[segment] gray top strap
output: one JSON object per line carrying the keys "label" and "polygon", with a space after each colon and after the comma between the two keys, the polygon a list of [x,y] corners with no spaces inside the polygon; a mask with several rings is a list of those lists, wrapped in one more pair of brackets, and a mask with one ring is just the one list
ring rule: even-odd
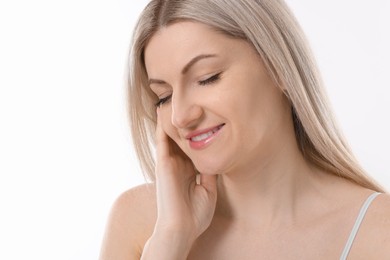
{"label": "gray top strap", "polygon": [[354,240],[360,227],[360,226],[369,206],[370,206],[371,202],[381,193],[375,192],[369,196],[363,205],[361,209],[354,225],[347,242],[341,255],[340,260],[346,260],[352,246]]}

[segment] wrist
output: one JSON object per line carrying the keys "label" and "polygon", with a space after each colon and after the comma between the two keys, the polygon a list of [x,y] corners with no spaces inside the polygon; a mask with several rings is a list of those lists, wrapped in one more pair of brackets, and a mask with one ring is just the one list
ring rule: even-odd
{"label": "wrist", "polygon": [[184,232],[175,228],[171,229],[165,228],[158,228],[156,227],[152,235],[147,242],[144,248],[142,255],[142,260],[152,259],[173,260],[171,259],[179,260],[186,259],[191,249],[195,239],[190,233]]}

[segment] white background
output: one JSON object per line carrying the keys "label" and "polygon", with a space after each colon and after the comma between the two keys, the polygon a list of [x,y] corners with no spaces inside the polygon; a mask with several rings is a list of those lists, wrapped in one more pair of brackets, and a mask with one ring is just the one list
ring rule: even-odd
{"label": "white background", "polygon": [[[132,147],[127,120],[124,83],[126,59],[131,32],[138,14],[148,1],[114,0],[83,0],[53,1],[1,0],[0,5],[0,259],[97,259],[105,225],[112,202],[123,191],[143,182]],[[287,0],[307,34],[323,74],[331,100],[340,123],[357,156],[368,172],[389,189],[390,185],[389,155],[390,69],[390,5],[389,0],[344,0],[315,1],[311,0]]]}

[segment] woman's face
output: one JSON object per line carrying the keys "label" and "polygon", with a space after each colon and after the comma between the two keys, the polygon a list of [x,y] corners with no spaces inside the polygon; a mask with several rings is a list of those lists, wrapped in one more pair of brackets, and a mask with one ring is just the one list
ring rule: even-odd
{"label": "woman's face", "polygon": [[281,137],[288,128],[290,109],[282,93],[268,76],[262,61],[251,45],[245,41],[231,38],[215,31],[204,24],[186,21],[173,24],[161,29],[152,37],[145,50],[145,62],[151,89],[159,98],[160,113],[163,130],[188,156],[200,172],[204,174],[216,174],[234,171],[253,163],[260,163],[280,145]]}

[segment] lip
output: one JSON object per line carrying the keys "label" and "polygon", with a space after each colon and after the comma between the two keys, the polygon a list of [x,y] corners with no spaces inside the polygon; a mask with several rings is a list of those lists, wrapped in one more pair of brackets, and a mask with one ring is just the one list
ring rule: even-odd
{"label": "lip", "polygon": [[[185,137],[189,142],[190,147],[194,149],[202,149],[204,148],[214,140],[216,136],[218,136],[221,130],[225,124],[221,124],[216,126],[196,131],[190,133]],[[212,134],[201,140],[196,140],[198,141],[193,140],[194,137],[200,136],[200,135],[208,133],[212,131],[213,132]]]}

